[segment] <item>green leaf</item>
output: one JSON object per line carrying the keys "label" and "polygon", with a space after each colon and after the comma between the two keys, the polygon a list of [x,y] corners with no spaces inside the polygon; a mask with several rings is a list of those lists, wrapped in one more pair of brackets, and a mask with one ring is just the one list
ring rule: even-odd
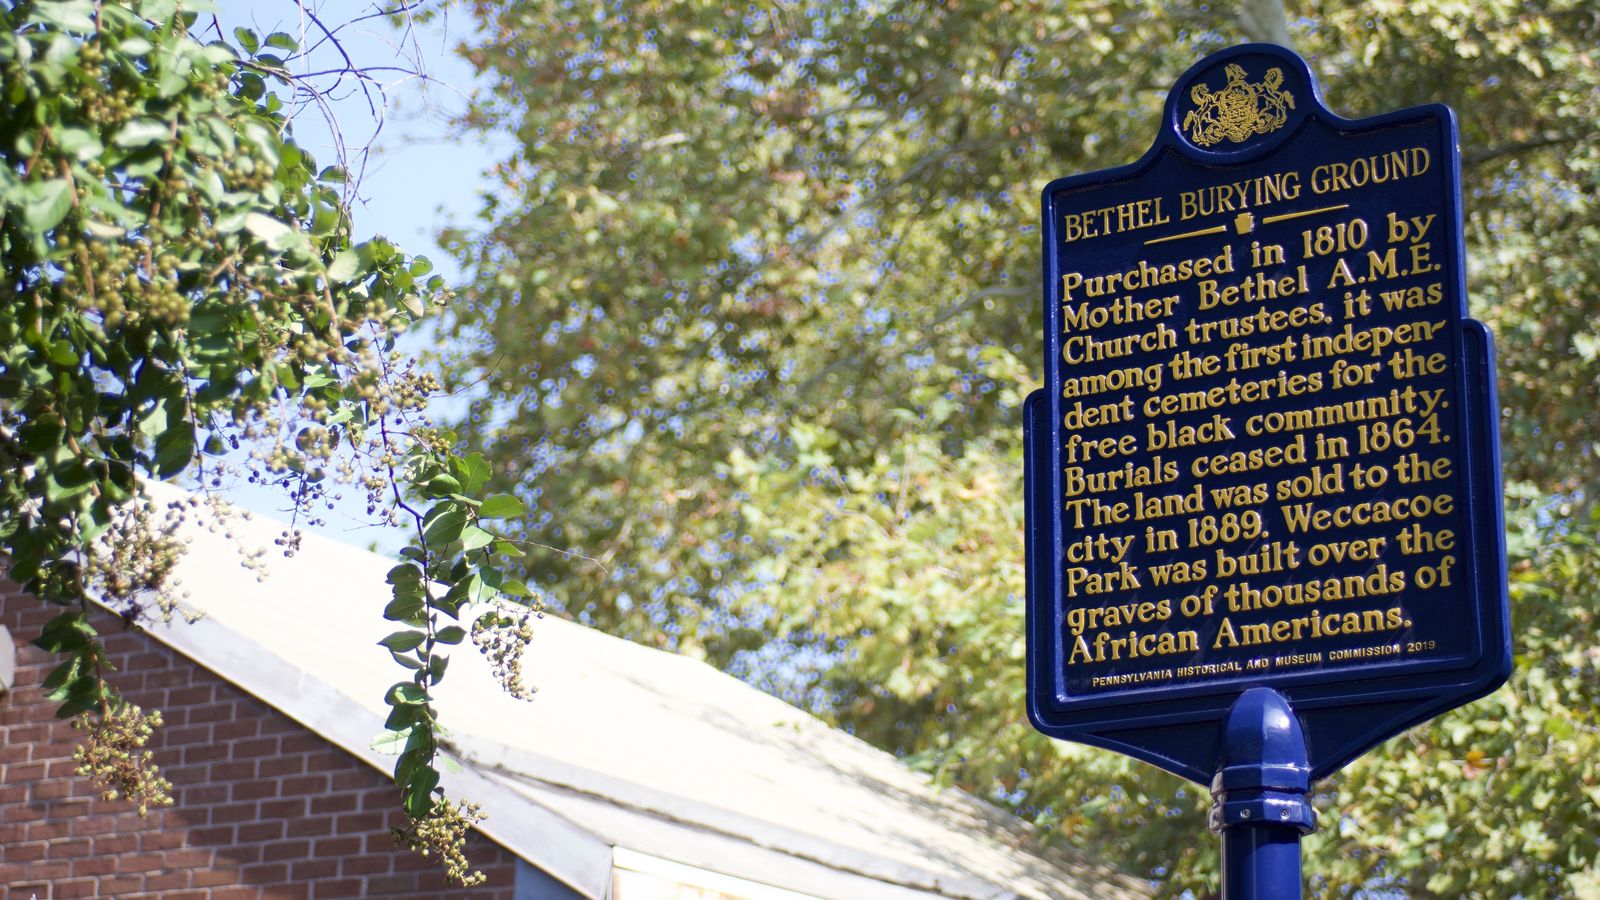
{"label": "green leaf", "polygon": [[27,227],[36,232],[44,232],[53,228],[65,218],[72,205],[71,187],[66,179],[53,179],[28,186],[23,218]]}
{"label": "green leaf", "polygon": [[428,672],[430,680],[430,684],[438,684],[443,677],[449,663],[449,657],[443,654],[434,654],[429,659],[429,663]]}
{"label": "green leaf", "polygon": [[165,479],[178,474],[188,467],[194,458],[196,449],[195,434],[192,423],[181,418],[165,430],[157,440],[154,472],[158,478]]}
{"label": "green leaf", "polygon": [[50,343],[49,356],[52,362],[62,366],[75,367],[80,363],[80,356],[70,340],[61,339]]}
{"label": "green leaf", "polygon": [[63,152],[81,161],[91,159],[101,155],[104,149],[96,135],[90,130],[83,128],[65,128],[56,134],[56,142]]}
{"label": "green leaf", "polygon": [[476,526],[466,526],[462,531],[460,537],[463,542],[463,552],[469,552],[486,546],[494,540],[494,535]]}
{"label": "green leaf", "polygon": [[275,247],[284,239],[293,232],[290,226],[276,219],[258,212],[251,212],[245,215],[243,222],[244,228],[258,238]]}
{"label": "green leaf", "polygon": [[352,249],[346,249],[338,253],[328,268],[328,277],[331,281],[340,282],[349,282],[364,274],[365,270],[360,254]]}
{"label": "green leaf", "polygon": [[431,497],[449,497],[453,495],[459,495],[461,488],[460,482],[453,476],[446,474],[439,474],[427,480],[422,486]]}
{"label": "green leaf", "polygon": [[298,43],[294,37],[284,32],[278,31],[270,34],[265,41],[266,46],[290,52],[295,52],[298,48]]}
{"label": "green leaf", "polygon": [[426,704],[428,700],[426,693],[413,682],[401,682],[392,686],[386,697],[387,701],[390,705],[419,705]]}
{"label": "green leaf", "polygon": [[508,494],[499,494],[491,496],[484,500],[478,511],[479,518],[512,518],[521,516],[526,513],[526,507],[522,500],[514,495]]}
{"label": "green leaf", "polygon": [[451,625],[442,628],[438,630],[435,636],[436,642],[443,644],[454,645],[459,644],[467,634],[461,626]]}
{"label": "green leaf", "polygon": [[477,494],[492,474],[489,464],[482,453],[474,453],[467,457],[450,457],[451,472],[461,483],[460,492],[471,495]]}
{"label": "green leaf", "polygon": [[426,639],[426,634],[420,631],[406,630],[392,633],[377,643],[395,652],[403,652],[411,650],[423,644]]}
{"label": "green leaf", "polygon": [[68,31],[90,34],[97,30],[94,19],[94,4],[85,0],[51,0],[33,4],[30,13],[30,20],[43,24],[53,25]]}
{"label": "green leaf", "polygon": [[166,23],[176,11],[177,5],[176,0],[144,0],[139,10],[143,16],[159,25]]}
{"label": "green leaf", "polygon": [[63,699],[54,696],[54,692],[79,677],[84,661],[81,656],[75,655],[54,668],[50,674],[43,681],[40,686],[51,699]]}
{"label": "green leaf", "polygon": [[86,621],[80,612],[67,612],[57,616],[45,625],[39,637],[31,643],[37,647],[48,652],[59,653],[77,649],[87,646],[90,639],[98,635],[95,629]]}
{"label": "green leaf", "polygon": [[374,738],[370,744],[371,749],[386,755],[398,755],[409,748],[416,731],[410,727],[399,730],[387,731]]}
{"label": "green leaf", "polygon": [[390,651],[392,658],[396,664],[408,669],[415,670],[421,670],[423,667],[423,663],[410,654],[401,653]]}
{"label": "green leaf", "polygon": [[167,141],[172,134],[171,127],[154,118],[139,118],[130,121],[119,130],[113,140],[114,145],[124,148],[139,148]]}
{"label": "green leaf", "polygon": [[253,30],[241,26],[235,28],[233,33],[237,43],[248,53],[253,54],[260,48],[260,39]]}
{"label": "green leaf", "polygon": [[429,768],[418,772],[411,784],[407,787],[403,804],[407,813],[414,818],[425,817],[437,803],[432,793],[439,780],[439,773]]}
{"label": "green leaf", "polygon": [[390,569],[386,576],[386,583],[393,585],[412,583],[419,583],[423,577],[420,567],[409,564],[399,564]]}
{"label": "green leaf", "polygon": [[451,501],[446,501],[435,506],[430,512],[424,530],[424,541],[430,548],[441,548],[453,542],[460,536],[467,521],[467,513],[464,505]]}

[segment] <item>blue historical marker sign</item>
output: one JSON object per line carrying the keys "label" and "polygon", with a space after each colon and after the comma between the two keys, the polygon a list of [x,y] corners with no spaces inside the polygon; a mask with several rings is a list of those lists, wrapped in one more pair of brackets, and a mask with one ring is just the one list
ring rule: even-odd
{"label": "blue historical marker sign", "polygon": [[1285,698],[1304,733],[1310,779],[1321,778],[1398,731],[1492,690],[1508,676],[1510,659],[1492,351],[1487,329],[1467,318],[1456,125],[1449,109],[1437,104],[1352,122],[1326,110],[1306,64],[1282,47],[1249,44],[1218,53],[1186,72],[1170,94],[1155,146],[1131,166],[1055,180],[1043,192],[1045,387],[1028,401],[1028,700],[1031,719],[1045,734],[1117,749],[1204,784],[1217,772],[1223,719],[1248,688],[1268,688]]}

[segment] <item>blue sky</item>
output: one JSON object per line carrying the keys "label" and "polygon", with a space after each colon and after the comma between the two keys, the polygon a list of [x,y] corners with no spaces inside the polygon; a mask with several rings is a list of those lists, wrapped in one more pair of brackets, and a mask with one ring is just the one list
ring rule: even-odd
{"label": "blue sky", "polygon": [[[403,32],[384,19],[351,21],[374,10],[374,4],[334,0],[305,0],[304,6],[337,34],[346,52],[359,67],[421,69],[426,79],[397,71],[376,71],[373,76],[381,83],[371,96],[384,107],[381,123],[354,82],[321,81],[329,90],[330,107],[347,148],[369,147],[352,217],[358,241],[383,234],[411,253],[426,255],[449,283],[459,283],[462,271],[435,243],[439,228],[470,221],[489,182],[483,174],[508,151],[511,142],[466,135],[451,122],[465,108],[475,85],[472,68],[453,49],[472,34],[475,26],[462,3],[446,2],[428,4],[442,14]],[[322,34],[293,0],[224,0],[218,4],[217,25],[232,43],[235,27],[251,28],[262,38],[274,31],[286,32],[311,47]],[[350,488],[341,507],[327,514],[327,525],[309,529],[341,541],[394,553],[405,544],[403,534],[366,524],[360,489]],[[334,134],[321,111],[310,106],[295,116],[295,140],[315,155],[320,166],[334,164],[338,155]],[[286,518],[288,505],[281,492],[239,482],[225,491],[240,506],[274,518]],[[312,55],[291,65],[293,72],[321,71],[343,65],[334,47],[326,43]],[[419,353],[429,340],[426,331],[408,337],[402,348]],[[215,39],[211,24],[204,17],[197,24],[203,38]],[[352,155],[352,173],[360,166]]]}

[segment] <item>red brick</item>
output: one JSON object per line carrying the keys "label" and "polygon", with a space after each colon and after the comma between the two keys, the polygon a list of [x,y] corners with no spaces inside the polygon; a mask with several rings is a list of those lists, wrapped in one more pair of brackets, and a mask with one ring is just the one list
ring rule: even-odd
{"label": "red brick", "polygon": [[198,888],[224,886],[237,884],[238,880],[237,873],[231,868],[202,868],[193,872],[191,882],[193,886]]}
{"label": "red brick", "polygon": [[261,731],[262,735],[274,734],[278,735],[289,734],[298,734],[304,729],[286,716],[267,714],[262,709],[252,709],[252,715],[265,715],[261,723]]}
{"label": "red brick", "polygon": [[191,683],[190,674],[177,668],[146,671],[144,688],[147,693],[153,693],[165,689],[169,689],[161,705],[165,707],[177,707],[192,702],[205,702],[209,697],[209,689],[202,689],[205,693],[198,701],[185,698],[174,699],[171,690]]}
{"label": "red brick", "polygon": [[228,702],[214,702],[189,710],[189,721],[193,723],[213,723],[230,722],[234,720],[236,716],[235,704]]}
{"label": "red brick", "polygon": [[70,830],[70,823],[65,821],[43,821],[26,825],[24,841],[46,841],[66,837]]}
{"label": "red brick", "polygon": [[[225,854],[228,861],[241,865],[260,861],[261,851],[261,844],[241,844],[227,849]],[[219,856],[223,855],[219,849]]]}
{"label": "red brick", "polygon": [[[90,801],[85,799],[56,800],[47,804],[49,817],[65,819],[90,814]],[[134,808],[123,799],[99,804],[101,808],[114,814],[132,813]],[[45,809],[41,807],[33,807],[43,813]],[[25,818],[19,814],[16,818]]]}
{"label": "red brick", "polygon": [[257,817],[256,811],[252,806],[243,804],[220,806],[212,808],[210,812],[210,824],[217,825],[255,821]]}
{"label": "red brick", "polygon": [[260,802],[259,807],[259,814],[262,819],[280,818],[287,819],[300,819],[305,817],[307,801],[302,797],[291,797],[289,798]]}
{"label": "red brick", "polygon": [[209,725],[189,726],[180,728],[166,727],[162,733],[162,745],[169,747],[177,747],[210,743],[213,731]]}
{"label": "red brick", "polygon": [[79,878],[53,882],[50,886],[50,892],[45,895],[53,900],[69,898],[97,897],[99,889],[94,879],[86,878]]}
{"label": "red brick", "polygon": [[251,884],[266,884],[283,882],[288,879],[289,865],[283,862],[273,862],[243,867],[241,871],[243,880]]}
{"label": "red brick", "polygon": [[185,765],[178,764],[162,767],[162,774],[170,781],[181,790],[210,783],[206,766],[200,765]]}
{"label": "red brick", "polygon": [[[179,806],[139,818],[128,802],[97,800],[97,789],[76,774],[71,752],[80,733],[53,718],[54,704],[40,697],[37,686],[56,661],[32,647],[20,646],[15,690],[0,699],[0,885],[0,895],[20,896],[137,896],[163,900],[235,899],[302,900],[315,896],[509,897],[514,870],[504,849],[474,837],[472,858],[496,883],[465,892],[443,886],[435,862],[395,847],[386,828],[399,818],[395,788],[383,774],[180,656],[108,619],[107,648],[121,669],[116,678],[132,700],[149,709],[162,709],[168,723],[152,742],[163,774],[174,783]],[[0,582],[0,623],[30,637],[53,613],[30,598],[10,594]]]}
{"label": "red brick", "polygon": [[161,891],[183,889],[191,886],[191,873],[187,871],[166,871],[148,875],[143,886],[146,891]]}
{"label": "red brick", "polygon": [[372,812],[342,815],[338,816],[335,823],[335,827],[340,834],[365,834],[385,830],[385,819],[383,814]]}
{"label": "red brick", "polygon": [[129,834],[112,834],[114,835],[99,836],[92,839],[93,852],[98,855],[122,855],[134,852],[137,846],[137,836]]}
{"label": "red brick", "polygon": [[311,859],[294,862],[291,866],[291,876],[295,881],[304,882],[316,879],[332,878],[338,874],[340,865],[339,860],[335,859]]}
{"label": "red brick", "polygon": [[123,855],[118,861],[117,868],[118,874],[143,873],[157,871],[164,867],[164,863],[160,856],[155,854],[130,853]]}
{"label": "red brick", "polygon": [[296,823],[294,829],[296,836],[312,838],[324,837],[333,833],[333,819],[324,815],[323,817],[308,818]]}
{"label": "red brick", "polygon": [[41,821],[45,819],[45,804],[24,803],[12,805],[6,808],[5,815],[6,820],[14,824],[36,821]]}
{"label": "red brick", "polygon": [[116,858],[109,856],[92,856],[78,861],[73,865],[73,871],[75,875],[91,876],[111,874],[115,870]]}
{"label": "red brick", "polygon": [[221,826],[214,828],[196,828],[188,830],[188,839],[191,845],[200,846],[229,845],[235,841],[235,826]]}
{"label": "red brick", "polygon": [[280,787],[279,782],[269,779],[260,779],[233,783],[231,790],[231,799],[235,802],[260,800],[280,796]]}
{"label": "red brick", "polygon": [[71,864],[64,861],[53,861],[51,862],[41,862],[30,865],[28,871],[30,876],[45,879],[52,881],[64,879],[71,875]]}
{"label": "red brick", "polygon": [[139,840],[139,850],[148,853],[175,849],[184,845],[185,835],[180,831],[163,829],[142,833]]}
{"label": "red brick", "polygon": [[284,778],[281,782],[281,793],[284,797],[318,794],[327,792],[329,777],[325,774],[308,774],[308,775]]}
{"label": "red brick", "polygon": [[338,880],[326,880],[316,882],[313,888],[313,897],[318,899],[327,898],[360,897],[367,896],[363,889],[362,881],[358,879],[342,879]]}
{"label": "red brick", "polygon": [[310,812],[312,816],[334,813],[355,811],[358,803],[358,795],[352,794],[332,794],[310,798]]}
{"label": "red brick", "polygon": [[[322,858],[358,855],[362,852],[363,839],[357,836],[324,838],[315,842],[315,856]],[[390,851],[394,849],[391,842]]]}
{"label": "red brick", "polygon": [[[264,754],[272,757],[267,759],[262,759],[258,764],[259,774],[263,777],[273,777],[289,775],[298,775],[306,770],[305,757],[300,754],[287,755],[283,756],[276,755],[276,749]],[[244,755],[243,749],[246,744],[251,742],[241,742],[238,746],[239,755]],[[277,738],[263,740],[269,740],[275,744]]]}
{"label": "red brick", "polygon": [[214,763],[209,767],[208,776],[211,780],[217,783],[230,783],[256,777],[256,764],[248,760],[235,759],[227,762]]}
{"label": "red brick", "polygon": [[[92,817],[82,817],[71,820],[70,825],[70,831],[73,836],[89,836],[110,833],[116,830],[116,820],[109,816],[94,816]],[[1,842],[5,838],[0,838]]]}
{"label": "red brick", "polygon": [[47,846],[42,843],[30,843],[28,844],[18,844],[0,847],[0,859],[7,863],[37,862],[45,857]]}
{"label": "red brick", "polygon": [[186,806],[208,806],[222,803],[228,799],[230,787],[224,783],[196,785],[182,790],[180,799]]}
{"label": "red brick", "polygon": [[341,863],[341,874],[349,876],[388,874],[393,869],[393,854],[367,854],[347,856]]}
{"label": "red brick", "polygon": [[294,753],[306,753],[326,749],[326,741],[319,736],[306,732],[301,731],[292,734],[284,735],[280,740],[280,752],[287,754]]}
{"label": "red brick", "polygon": [[210,705],[214,700],[214,694],[213,687],[209,685],[192,685],[180,688],[176,687],[168,691],[166,699],[166,704],[173,707]]}
{"label": "red brick", "polygon": [[340,772],[333,776],[330,787],[335,791],[354,789],[370,789],[373,785],[375,776],[372,770],[364,769]]}
{"label": "red brick", "polygon": [[165,855],[165,860],[168,866],[175,868],[192,869],[210,865],[213,858],[213,851],[207,849],[187,847],[169,851]]}
{"label": "red brick", "polygon": [[310,855],[311,843],[306,840],[291,840],[280,843],[268,844],[262,847],[262,859],[266,862],[303,859]]}
{"label": "red brick", "polygon": [[254,718],[244,718],[230,721],[217,723],[213,728],[213,738],[220,741],[225,740],[234,741],[244,738],[253,738],[259,733],[259,720]]}
{"label": "red brick", "polygon": [[48,844],[46,854],[48,859],[75,859],[89,856],[90,850],[88,842],[84,840],[73,840],[69,839]]}
{"label": "red brick", "polygon": [[43,779],[46,774],[46,767],[44,763],[36,763],[28,765],[10,765],[6,767],[5,777],[8,783],[28,782],[35,783]]}
{"label": "red brick", "polygon": [[231,758],[232,752],[230,746],[226,744],[206,744],[185,746],[183,753],[183,760],[187,764],[227,759]]}
{"label": "red brick", "polygon": [[255,821],[239,826],[237,841],[241,844],[257,844],[281,840],[285,835],[286,823],[282,821]]}

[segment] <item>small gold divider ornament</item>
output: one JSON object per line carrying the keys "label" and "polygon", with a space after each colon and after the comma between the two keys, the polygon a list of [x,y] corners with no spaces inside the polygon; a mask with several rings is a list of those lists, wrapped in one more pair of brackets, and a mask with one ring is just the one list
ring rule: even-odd
{"label": "small gold divider ornament", "polygon": [[1271,224],[1276,222],[1341,210],[1348,208],[1348,204],[1337,205],[1265,217],[1262,220],[1263,224]]}
{"label": "small gold divider ornament", "polygon": [[[1330,206],[1264,217],[1260,220],[1260,224],[1267,225],[1283,221],[1347,209],[1348,203]],[[1197,230],[1143,241],[1146,246],[1184,239],[1214,234],[1225,233],[1228,229],[1228,225],[1218,225]],[[1234,229],[1239,234],[1245,234],[1254,230],[1255,220],[1253,214],[1245,211],[1234,216]]]}

